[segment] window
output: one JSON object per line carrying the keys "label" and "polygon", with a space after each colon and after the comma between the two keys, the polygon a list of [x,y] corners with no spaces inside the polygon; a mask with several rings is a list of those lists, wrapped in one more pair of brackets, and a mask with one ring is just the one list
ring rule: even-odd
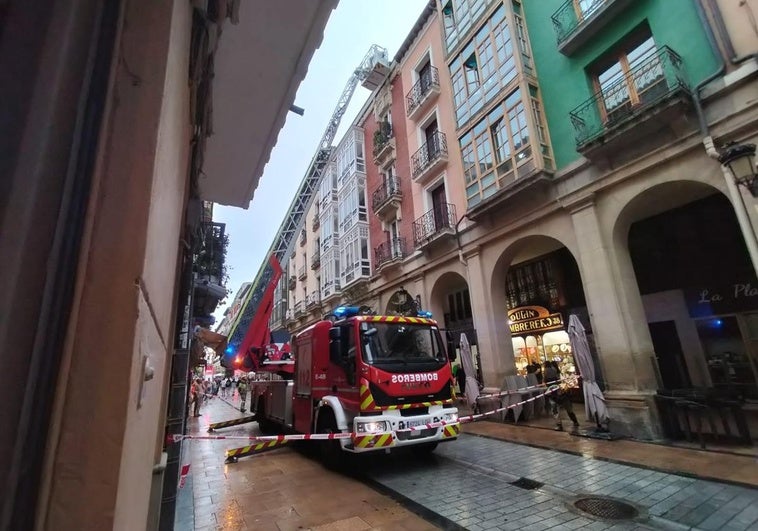
{"label": "window", "polygon": [[[486,103],[499,94],[502,89],[517,79],[517,73],[510,28],[505,17],[505,9],[502,5],[482,27],[455,60],[451,62],[450,67],[457,124],[461,126]],[[524,46],[528,46],[525,32],[519,37],[524,39]]]}
{"label": "window", "polygon": [[[508,185],[519,176],[519,169],[526,170],[526,163],[530,170],[534,167],[527,116],[528,109],[535,111],[540,119],[539,102],[536,98],[536,91],[527,107],[521,90],[517,89],[510,94],[502,104],[498,106],[460,138],[460,144],[468,204],[469,208],[491,196],[499,189]],[[549,149],[546,142],[542,150],[549,156]],[[541,139],[546,134],[542,130]]]}
{"label": "window", "polygon": [[350,231],[343,239],[340,252],[340,261],[343,267],[341,274],[342,284],[345,285],[355,280],[359,277],[368,277],[370,274],[370,263],[369,248],[368,227],[364,226],[360,226]]}
{"label": "window", "polygon": [[599,62],[593,69],[593,80],[596,89],[600,94],[600,109],[602,118],[606,123],[625,118],[634,108],[656,100],[663,91],[667,90],[664,72],[656,52],[656,45],[647,28],[628,39],[618,52]]}
{"label": "window", "polygon": [[455,15],[452,0],[448,0],[448,2],[444,5],[442,9],[444,29],[445,35],[448,35],[454,31],[456,25],[455,22]]}
{"label": "window", "polygon": [[491,0],[449,0],[446,2],[442,1],[442,13],[445,41],[448,52],[458,44],[460,37],[466,34],[473,24],[480,16]]}
{"label": "window", "polygon": [[605,2],[605,0],[573,0],[574,8],[577,15],[578,20],[581,21],[590,16],[602,6]]}

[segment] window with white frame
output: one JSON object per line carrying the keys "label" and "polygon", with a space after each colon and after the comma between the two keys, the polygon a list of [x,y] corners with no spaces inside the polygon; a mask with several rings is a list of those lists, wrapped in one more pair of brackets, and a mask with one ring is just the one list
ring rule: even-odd
{"label": "window with white frame", "polygon": [[323,177],[320,184],[320,201],[322,206],[332,200],[337,188],[337,175],[336,166],[333,162],[325,169]]}
{"label": "window with white frame", "polygon": [[339,231],[344,232],[348,230],[357,222],[368,222],[365,182],[365,178],[359,178],[353,179],[340,191],[339,202]]}
{"label": "window with white frame", "polygon": [[535,121],[538,121],[538,135],[545,164],[552,164],[545,131],[542,122],[542,115],[535,89],[526,97],[519,88],[514,91],[498,106],[460,138],[460,142],[468,206],[471,207],[491,196],[499,189],[507,186],[519,176],[519,168],[528,164],[532,167],[534,156],[530,142],[531,136],[526,113],[531,111]]}
{"label": "window with white frame", "polygon": [[441,0],[444,32],[446,48],[449,52],[459,41],[460,37],[467,33],[473,23],[477,20],[491,0]]}
{"label": "window with white frame", "polygon": [[340,256],[340,260],[343,267],[341,277],[342,285],[346,285],[361,277],[368,277],[370,274],[370,263],[368,226],[359,226],[350,231],[343,239],[341,243]]}
{"label": "window with white frame", "polygon": [[[493,14],[462,51],[450,64],[450,68],[457,125],[462,126],[477,112],[510,84],[516,82],[518,75],[517,64],[514,55],[513,35],[505,15],[505,9],[502,5]],[[528,46],[525,33],[523,33],[524,46]]]}

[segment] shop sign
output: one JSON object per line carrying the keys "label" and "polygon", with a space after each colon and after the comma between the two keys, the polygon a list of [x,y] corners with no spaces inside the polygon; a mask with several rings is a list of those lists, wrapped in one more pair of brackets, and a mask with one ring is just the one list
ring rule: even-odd
{"label": "shop sign", "polygon": [[512,335],[517,335],[534,332],[541,332],[565,328],[561,313],[555,313],[551,314],[546,308],[539,306],[526,306],[513,309],[508,312],[509,327]]}
{"label": "shop sign", "polygon": [[750,311],[758,309],[758,283],[752,282],[740,282],[724,286],[690,289],[685,289],[684,294],[690,317],[704,317],[729,313],[735,313],[745,311]]}

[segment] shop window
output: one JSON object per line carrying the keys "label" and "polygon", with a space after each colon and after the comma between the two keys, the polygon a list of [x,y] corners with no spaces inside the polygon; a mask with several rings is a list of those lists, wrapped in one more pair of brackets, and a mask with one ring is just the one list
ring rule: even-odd
{"label": "shop window", "polygon": [[467,321],[470,323],[472,319],[472,313],[468,288],[448,294],[448,326],[455,328],[460,326],[461,322]]}
{"label": "shop window", "polygon": [[749,314],[746,319],[746,334],[751,341],[746,342],[741,332],[737,316],[719,316],[706,319],[696,320],[696,327],[704,352],[709,373],[713,387],[729,394],[740,395],[748,399],[758,400],[758,390],[754,365],[751,361],[748,344],[752,345],[758,338],[757,314]]}

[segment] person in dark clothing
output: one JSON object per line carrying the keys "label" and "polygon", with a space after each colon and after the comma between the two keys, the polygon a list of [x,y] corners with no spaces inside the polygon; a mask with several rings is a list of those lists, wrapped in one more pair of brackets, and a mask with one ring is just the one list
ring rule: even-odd
{"label": "person in dark clothing", "polygon": [[531,362],[526,366],[526,370],[527,374],[535,374],[538,384],[543,384],[543,377],[542,368],[539,364],[535,362]]}
{"label": "person in dark clothing", "polygon": [[[551,407],[551,413],[556,422],[555,430],[559,431],[563,431],[563,425],[560,416],[560,408],[564,409],[572,422],[574,431],[579,428],[579,422],[573,410],[573,406],[566,390],[561,387],[559,382],[559,390],[549,395],[548,396]],[[559,368],[556,362],[552,361],[545,362],[544,378],[545,382],[552,382],[561,379]]]}
{"label": "person in dark clothing", "polygon": [[464,395],[465,393],[466,375],[462,365],[459,365],[457,370],[456,377],[460,391],[461,395]]}

